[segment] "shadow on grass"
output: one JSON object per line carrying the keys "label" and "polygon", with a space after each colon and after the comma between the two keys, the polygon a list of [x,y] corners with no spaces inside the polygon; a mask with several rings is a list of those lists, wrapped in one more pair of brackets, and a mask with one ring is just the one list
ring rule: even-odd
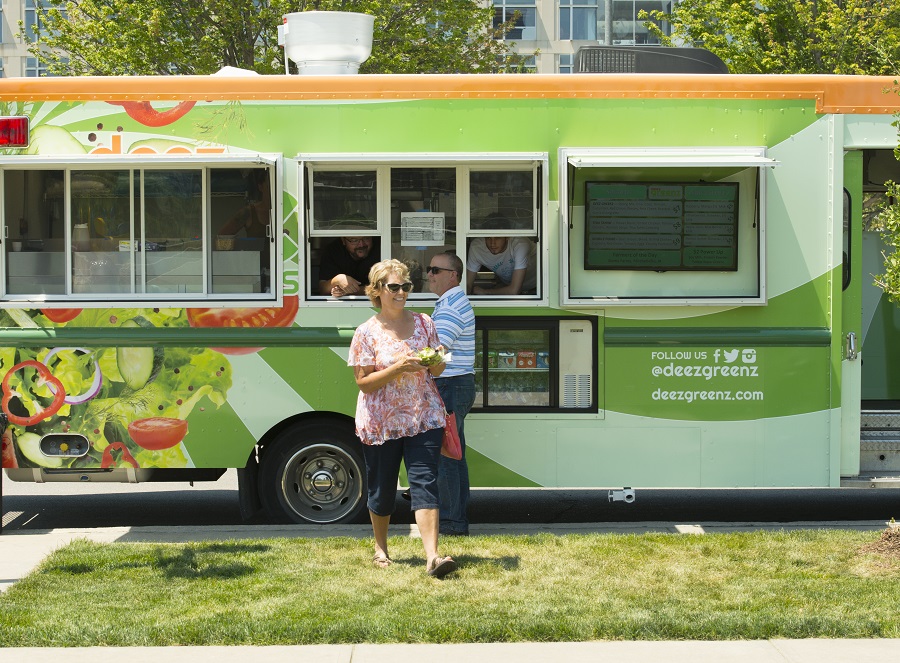
{"label": "shadow on grass", "polygon": [[177,554],[172,554],[168,548],[156,548],[153,552],[153,559],[146,561],[124,561],[114,565],[100,564],[92,564],[84,562],[52,565],[46,570],[72,575],[80,575],[94,573],[102,566],[105,570],[111,571],[127,569],[148,568],[160,569],[169,579],[232,579],[248,575],[255,570],[253,566],[235,561],[220,563],[212,556],[263,553],[270,550],[270,546],[261,544],[216,543],[181,548]]}
{"label": "shadow on grass", "polygon": [[158,567],[163,570],[167,578],[196,579],[232,579],[248,575],[254,571],[254,566],[238,562],[220,563],[207,563],[204,559],[209,553],[220,554],[258,553],[267,551],[270,547],[261,545],[223,544],[215,544],[198,549],[191,547],[185,548],[175,555],[160,554],[158,561]]}
{"label": "shadow on grass", "polygon": [[[457,563],[460,571],[469,570],[484,566],[499,567],[506,571],[511,571],[518,570],[520,563],[520,558],[516,556],[486,557],[471,555],[458,555],[452,554],[450,555]],[[392,561],[396,564],[413,567],[422,567],[424,570],[425,562],[424,557],[417,557],[392,557]]]}

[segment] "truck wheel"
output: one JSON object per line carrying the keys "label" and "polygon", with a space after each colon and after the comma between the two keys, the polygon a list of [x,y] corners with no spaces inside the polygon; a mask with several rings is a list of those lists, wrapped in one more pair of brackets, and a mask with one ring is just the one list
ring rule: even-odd
{"label": "truck wheel", "polygon": [[363,456],[351,423],[329,421],[294,424],[267,445],[261,460],[259,483],[260,498],[265,512],[273,522],[321,524],[359,522],[366,510],[366,481]]}

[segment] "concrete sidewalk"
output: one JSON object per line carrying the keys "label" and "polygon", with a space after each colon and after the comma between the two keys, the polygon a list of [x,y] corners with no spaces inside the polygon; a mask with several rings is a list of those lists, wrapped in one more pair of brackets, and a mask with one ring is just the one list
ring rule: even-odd
{"label": "concrete sidewalk", "polygon": [[100,661],[127,661],[131,663],[195,663],[199,661],[214,661],[218,663],[242,663],[258,660],[270,663],[314,661],[318,663],[397,663],[401,661],[427,661],[431,663],[467,663],[471,661],[501,663],[725,663],[856,663],[862,660],[896,661],[900,655],[900,639],[866,640],[843,640],[809,639],[805,640],[720,641],[612,641],[569,643],[540,643],[332,645],[254,647],[205,647],[71,648],[10,648],[0,650],[4,663],[31,663],[51,660],[63,663],[96,663]]}

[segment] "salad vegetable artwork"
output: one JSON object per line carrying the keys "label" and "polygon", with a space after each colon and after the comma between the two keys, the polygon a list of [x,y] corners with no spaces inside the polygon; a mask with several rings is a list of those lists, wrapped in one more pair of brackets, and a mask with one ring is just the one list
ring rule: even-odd
{"label": "salad vegetable artwork", "polygon": [[[0,371],[2,390],[0,408],[11,423],[3,444],[2,467],[95,468],[174,468],[194,466],[190,453],[189,419],[207,409],[224,406],[232,381],[232,368],[226,356],[209,347],[62,347],[45,348],[19,347],[0,348]],[[0,311],[0,326],[50,327],[68,325],[77,316],[79,326],[101,329],[116,328],[126,337],[129,329],[159,327],[174,328],[191,326],[186,309],[115,309],[80,309],[76,315],[58,315],[39,310]],[[40,439],[52,433],[80,435],[89,441],[88,453],[79,457],[47,456],[40,452]]]}
{"label": "salad vegetable artwork", "polygon": [[113,442],[104,449],[101,462],[101,469],[106,469],[112,467],[116,462],[113,457],[112,452],[117,450],[121,455],[121,462],[126,463],[135,468],[139,467],[126,446],[121,442]]}
{"label": "salad vegetable artwork", "polygon": [[[44,363],[32,360],[27,360],[11,367],[2,380],[2,409],[9,419],[10,423],[25,427],[31,426],[56,414],[64,404],[66,393],[62,383],[50,371]],[[31,405],[31,413],[25,416],[12,412],[10,406],[14,398],[18,399],[26,410],[25,402]],[[41,393],[45,388],[51,392],[50,403],[45,405],[46,398]],[[20,370],[23,376],[18,379],[18,387],[13,387],[11,383],[17,376]]]}

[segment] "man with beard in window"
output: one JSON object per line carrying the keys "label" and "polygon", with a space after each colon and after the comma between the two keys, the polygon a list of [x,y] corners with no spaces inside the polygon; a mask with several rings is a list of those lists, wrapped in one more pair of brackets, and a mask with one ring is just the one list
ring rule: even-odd
{"label": "man with beard in window", "polygon": [[322,253],[319,270],[319,294],[339,297],[350,295],[363,295],[365,286],[368,282],[369,269],[380,260],[380,251],[377,237],[341,237],[327,245]]}

